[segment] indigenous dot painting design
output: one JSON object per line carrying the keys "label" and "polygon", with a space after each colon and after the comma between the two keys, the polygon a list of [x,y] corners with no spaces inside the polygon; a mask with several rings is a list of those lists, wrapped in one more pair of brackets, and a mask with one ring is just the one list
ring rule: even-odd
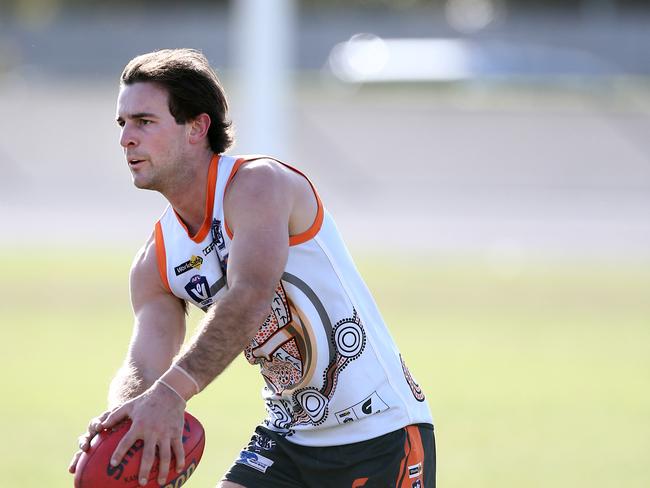
{"label": "indigenous dot painting design", "polygon": [[[294,425],[320,425],[328,419],[328,406],[335,392],[341,372],[353,361],[361,356],[366,346],[366,333],[357,311],[353,308],[351,317],[345,318],[332,325],[323,305],[310,287],[297,277],[285,272],[275,291],[270,313],[251,342],[243,351],[250,364],[259,364],[270,394],[266,401],[268,416],[264,424],[284,431],[283,435],[292,435]],[[316,359],[314,330],[305,313],[298,308],[287,295],[283,282],[299,289],[313,305],[317,315],[318,324],[326,334],[328,347],[322,349],[320,354],[326,354],[326,366],[322,373],[322,387],[301,385],[318,385],[315,375]]]}
{"label": "indigenous dot painting design", "polygon": [[268,388],[279,395],[285,390],[296,386],[303,380],[312,360],[311,345],[307,336],[307,322],[288,298],[281,281],[275,291],[271,306],[271,312],[249,345],[245,348],[244,353],[250,364],[260,364],[262,374],[266,381]]}
{"label": "indigenous dot painting design", "polygon": [[336,352],[323,374],[323,386],[319,389],[312,387],[303,388],[293,393],[294,409],[293,425],[302,424],[320,425],[328,418],[328,405],[336,389],[340,373],[353,361],[362,355],[366,345],[366,334],[356,310],[353,308],[353,316],[340,321],[333,327],[330,339]]}
{"label": "indigenous dot painting design", "polygon": [[425,400],[425,396],[422,390],[418,384],[414,380],[403,359],[400,353],[400,359],[402,367],[407,383],[408,383],[413,395],[417,401],[422,402]]}

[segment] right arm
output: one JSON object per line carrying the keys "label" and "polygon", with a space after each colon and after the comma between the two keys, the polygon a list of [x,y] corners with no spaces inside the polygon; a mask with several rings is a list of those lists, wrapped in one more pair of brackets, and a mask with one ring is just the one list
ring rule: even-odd
{"label": "right arm", "polygon": [[108,398],[109,410],[137,396],[149,388],[169,367],[174,357],[179,351],[185,337],[185,311],[184,302],[170,293],[163,285],[157,267],[155,247],[152,236],[135,259],[131,270],[130,281],[131,298],[135,321],[132,336],[127,355],[122,366],[111,383]]}
{"label": "right arm", "polygon": [[69,470],[73,473],[81,453],[89,448],[91,439],[99,432],[99,424],[108,417],[109,413],[123,403],[139,395],[150,387],[169,367],[174,357],[179,351],[185,337],[185,303],[171,294],[164,286],[158,272],[154,240],[152,236],[135,258],[130,275],[130,287],[131,299],[134,315],[134,328],[128,351],[123,364],[111,382],[109,390],[107,411],[90,421],[87,432],[79,438],[79,450],[72,459]]}

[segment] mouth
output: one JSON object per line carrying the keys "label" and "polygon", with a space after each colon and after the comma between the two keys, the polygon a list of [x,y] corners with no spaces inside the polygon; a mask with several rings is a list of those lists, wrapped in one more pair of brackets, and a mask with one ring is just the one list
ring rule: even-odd
{"label": "mouth", "polygon": [[140,158],[128,158],[127,160],[130,167],[134,167],[137,166],[145,160]]}

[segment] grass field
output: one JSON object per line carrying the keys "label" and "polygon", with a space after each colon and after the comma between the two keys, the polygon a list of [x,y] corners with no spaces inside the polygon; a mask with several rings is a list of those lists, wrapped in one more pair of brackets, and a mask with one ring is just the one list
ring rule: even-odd
{"label": "grass field", "polygon": [[[514,487],[650,487],[650,267],[646,265],[531,265],[508,279],[493,273],[482,261],[440,260],[401,262],[379,256],[358,262],[413,373],[426,391],[436,422],[440,486],[445,488]],[[65,469],[87,420],[104,409],[107,384],[124,355],[132,324],[126,286],[130,256],[116,251],[74,252],[11,249],[0,252],[0,292],[3,341],[0,412],[2,487],[53,488],[73,486]],[[213,487],[264,412],[258,397],[262,383],[255,370],[239,359],[204,393],[190,402],[188,409],[205,423],[208,444],[201,465],[187,486]]]}

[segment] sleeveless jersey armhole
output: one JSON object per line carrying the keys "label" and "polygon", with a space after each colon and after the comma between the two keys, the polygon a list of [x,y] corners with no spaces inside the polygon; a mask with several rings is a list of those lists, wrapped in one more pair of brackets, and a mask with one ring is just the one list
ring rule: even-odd
{"label": "sleeveless jersey armhole", "polygon": [[158,221],[155,226],[154,238],[155,248],[157,260],[157,264],[161,280],[165,288],[171,293],[171,290],[167,276],[167,271],[166,254],[161,223]]}
{"label": "sleeveless jersey armhole", "polygon": [[[309,178],[303,173],[297,169],[287,164],[273,158],[257,158],[251,159],[239,158],[233,167],[225,186],[224,195],[231,181],[239,169],[244,163],[252,161],[256,159],[270,159],[279,163],[287,168],[303,177],[309,184],[316,199],[317,205],[317,213],[311,226],[306,230],[298,234],[289,237],[289,245],[292,246],[301,244],[308,241],[317,235],[322,226],[324,215],[324,210],[322,202],[315,187]],[[229,226],[224,212],[224,227],[230,239],[232,239],[234,234]]]}

